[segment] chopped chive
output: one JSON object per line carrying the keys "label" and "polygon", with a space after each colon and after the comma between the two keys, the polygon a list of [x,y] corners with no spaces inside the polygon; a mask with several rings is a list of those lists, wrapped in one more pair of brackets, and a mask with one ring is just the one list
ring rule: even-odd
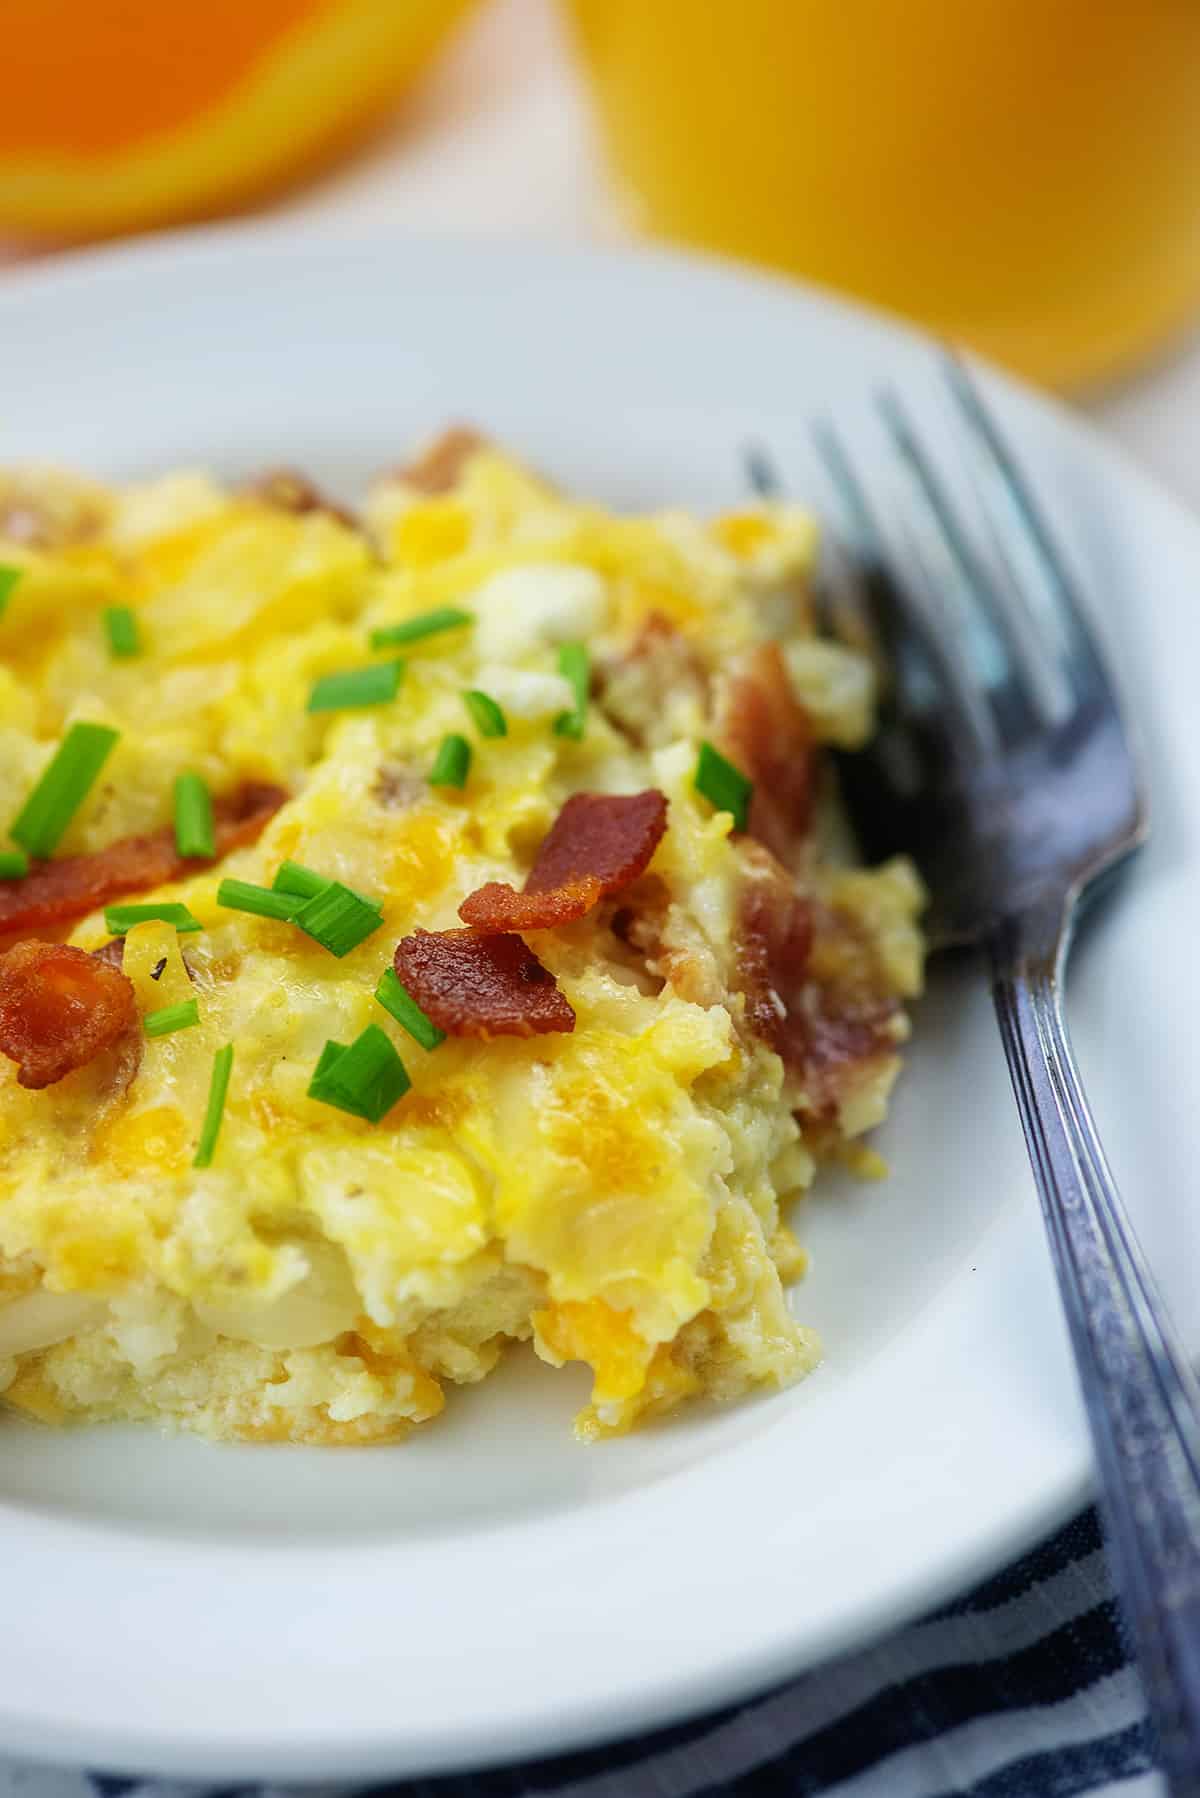
{"label": "chopped chive", "polygon": [[431,1051],[444,1041],[446,1033],[434,1024],[408,993],[393,970],[389,968],[384,971],[375,990],[374,998],[424,1049]]}
{"label": "chopped chive", "polygon": [[371,1121],[365,1108],[356,1099],[341,1091],[332,1080],[332,1070],[345,1054],[349,1046],[330,1039],[326,1042],[312,1075],[307,1092],[307,1096],[367,1121]]}
{"label": "chopped chive", "polygon": [[586,645],[580,642],[567,642],[560,646],[558,659],[559,671],[571,684],[575,697],[574,708],[555,717],[554,728],[556,733],[579,741],[584,734],[590,684],[590,658]]}
{"label": "chopped chive", "polygon": [[482,736],[486,738],[499,738],[507,735],[507,724],[503,711],[497,702],[484,692],[477,690],[468,690],[463,693],[464,704]]}
{"label": "chopped chive", "polygon": [[304,902],[298,895],[274,890],[236,879],[224,878],[217,888],[217,903],[223,907],[279,921],[292,921]]}
{"label": "chopped chive", "polygon": [[293,923],[338,958],[343,957],[381,926],[382,916],[379,908],[338,881],[331,881],[303,903],[293,916]]}
{"label": "chopped chive", "polygon": [[113,606],[105,609],[103,619],[111,656],[115,659],[130,659],[138,656],[141,649],[140,631],[137,618],[128,606]]}
{"label": "chopped chive", "polygon": [[178,933],[199,932],[204,928],[185,904],[175,902],[113,904],[104,909],[106,927],[112,936],[123,936],[137,924],[154,921],[172,924]]}
{"label": "chopped chive", "polygon": [[701,743],[693,785],[720,811],[727,811],[732,815],[735,830],[746,831],[750,802],[753,791],[753,782],[706,741]]}
{"label": "chopped chive", "polygon": [[8,832],[31,856],[45,858],[52,854],[89,791],[120,735],[115,729],[92,723],[77,723],[71,726]]}
{"label": "chopped chive", "polygon": [[212,799],[208,786],[201,776],[193,772],[186,772],[177,777],[174,787],[174,824],[177,853],[183,858],[213,860],[217,853]]}
{"label": "chopped chive", "polygon": [[28,874],[30,865],[28,856],[22,851],[0,851],[0,880],[12,880],[22,878]]}
{"label": "chopped chive", "polygon": [[24,570],[14,566],[0,563],[0,616],[2,616],[9,597],[22,576]]}
{"label": "chopped chive", "polygon": [[307,1092],[308,1096],[366,1120],[366,1113],[359,1104],[348,1097],[341,1095],[330,1079],[333,1067],[346,1052],[348,1046],[330,1039],[325,1044],[312,1075]]}
{"label": "chopped chive", "polygon": [[411,618],[396,625],[371,630],[369,641],[371,649],[380,649],[407,644],[452,629],[474,623],[474,614],[457,608],[448,606],[438,608]]}
{"label": "chopped chive", "polygon": [[431,785],[452,787],[462,789],[465,785],[471,763],[471,747],[464,737],[456,733],[449,733],[442,740],[428,778]]}
{"label": "chopped chive", "polygon": [[348,1047],[332,1042],[326,1044],[310,1082],[308,1096],[376,1124],[409,1089],[411,1083],[402,1061],[386,1033],[378,1025],[370,1024]]}
{"label": "chopped chive", "polygon": [[296,895],[304,899],[312,898],[329,884],[328,878],[289,859],[281,863],[272,880],[272,890]]}
{"label": "chopped chive", "polygon": [[390,660],[365,667],[326,675],[316,680],[309,694],[307,709],[310,713],[372,706],[390,702],[396,697],[405,666],[402,660]]}
{"label": "chopped chive", "polygon": [[[272,882],[272,891],[293,894],[305,900],[312,898],[334,884],[334,880],[289,859],[279,865]],[[352,888],[346,888],[377,912],[382,912],[382,903]]]}
{"label": "chopped chive", "polygon": [[234,1055],[233,1045],[229,1043],[215,1053],[207,1105],[193,1166],[207,1169],[211,1164],[221,1126]]}
{"label": "chopped chive", "polygon": [[322,1051],[310,1082],[309,1093],[312,1094],[312,1089],[319,1081],[323,1081],[335,1062],[344,1054],[347,1046],[330,1039],[326,1043]]}
{"label": "chopped chive", "polygon": [[147,1037],[156,1038],[199,1024],[198,1001],[194,998],[147,1013],[143,1016],[143,1027]]}

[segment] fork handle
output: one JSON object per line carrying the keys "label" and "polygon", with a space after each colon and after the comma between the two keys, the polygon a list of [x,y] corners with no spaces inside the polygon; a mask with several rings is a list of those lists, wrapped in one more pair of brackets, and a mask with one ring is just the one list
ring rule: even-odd
{"label": "fork handle", "polygon": [[1095,1451],[1109,1551],[1173,1798],[1200,1798],[1200,1389],[1151,1277],[1111,1175],[1073,1058],[1062,1008],[1061,974],[1070,940],[1073,905],[1055,897],[1002,924],[989,939],[995,1008],[1053,1253]]}

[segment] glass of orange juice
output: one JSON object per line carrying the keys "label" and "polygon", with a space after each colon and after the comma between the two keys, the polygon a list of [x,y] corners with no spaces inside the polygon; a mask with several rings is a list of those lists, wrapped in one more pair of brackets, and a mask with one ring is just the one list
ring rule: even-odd
{"label": "glass of orange juice", "polygon": [[618,183],[635,222],[656,234],[783,268],[898,311],[1043,383],[1072,389],[1121,371],[1200,307],[1200,0],[736,0],[568,0]]}

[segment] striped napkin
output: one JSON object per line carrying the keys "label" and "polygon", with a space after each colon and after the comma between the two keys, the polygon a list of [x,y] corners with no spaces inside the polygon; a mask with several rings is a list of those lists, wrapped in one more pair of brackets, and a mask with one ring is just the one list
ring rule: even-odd
{"label": "striped napkin", "polygon": [[[641,1738],[520,1767],[357,1789],[363,1798],[744,1798],[1071,1798],[1076,1793],[1118,1798],[1165,1798],[1139,1684],[1120,1635],[1095,1512],[1088,1511],[1015,1565],[960,1600],[880,1644],[854,1653],[746,1705]],[[314,1788],[208,1787],[18,1766],[0,1761],[0,1798],[314,1798]],[[325,1785],[320,1798],[349,1798],[355,1787]]]}

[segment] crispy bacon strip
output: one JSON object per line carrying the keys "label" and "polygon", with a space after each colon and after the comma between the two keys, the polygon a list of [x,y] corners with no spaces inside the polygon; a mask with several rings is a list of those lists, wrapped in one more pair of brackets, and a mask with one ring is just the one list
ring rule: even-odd
{"label": "crispy bacon strip", "polygon": [[459,908],[459,915],[475,929],[490,932],[550,928],[582,918],[604,897],[628,886],[645,871],[666,828],[667,800],[656,788],[629,797],[583,793],[568,798],[542,845],[521,894],[505,883],[490,882],[469,896]]}
{"label": "crispy bacon strip", "polygon": [[738,983],[746,998],[746,1020],[757,1035],[775,1050],[805,1091],[805,1110],[820,1118],[833,1118],[845,1093],[869,1064],[895,1051],[892,1024],[900,1007],[881,979],[872,947],[851,917],[815,903],[798,892],[791,876],[770,853],[754,845],[746,845],[748,875],[740,910],[737,955]]}
{"label": "crispy bacon strip", "polygon": [[[168,828],[147,835],[123,839],[100,851],[38,863],[24,879],[0,883],[0,936],[66,923],[122,896],[148,890],[211,864],[178,857],[173,828]],[[216,845],[218,858],[255,840],[288,796],[282,788],[266,784],[248,783],[214,803]]]}
{"label": "crispy bacon strip", "polygon": [[398,943],[394,958],[395,974],[436,1026],[451,1035],[486,1038],[497,1035],[525,1036],[574,1030],[575,1014],[552,976],[518,935],[506,934],[481,936],[467,929],[433,933],[420,930]]}
{"label": "crispy bacon strip", "polygon": [[19,1064],[18,1084],[33,1091],[49,1086],[119,1042],[137,1023],[138,1015],[132,981],[106,961],[71,945],[29,941],[16,945],[0,957],[0,1053]]}
{"label": "crispy bacon strip", "polygon": [[486,447],[487,440],[471,426],[457,425],[445,429],[416,459],[397,470],[397,474],[406,484],[431,497],[451,492],[457,484],[467,462],[473,454]]}
{"label": "crispy bacon strip", "polygon": [[768,852],[759,850],[748,857],[750,876],[742,893],[736,956],[738,984],[746,998],[746,1017],[752,1029],[790,1064],[795,1059],[797,1025],[813,936],[812,905],[798,894],[790,877]]}
{"label": "crispy bacon strip", "polygon": [[247,483],[244,489],[248,494],[277,509],[299,515],[321,511],[352,529],[358,529],[358,522],[352,513],[326,497],[303,471],[287,467],[271,468]]}
{"label": "crispy bacon strip", "polygon": [[778,645],[771,643],[760,645],[728,681],[719,710],[718,741],[726,756],[755,782],[749,818],[749,833],[788,866],[795,866],[810,826],[815,775],[813,739],[807,716],[795,695]]}

